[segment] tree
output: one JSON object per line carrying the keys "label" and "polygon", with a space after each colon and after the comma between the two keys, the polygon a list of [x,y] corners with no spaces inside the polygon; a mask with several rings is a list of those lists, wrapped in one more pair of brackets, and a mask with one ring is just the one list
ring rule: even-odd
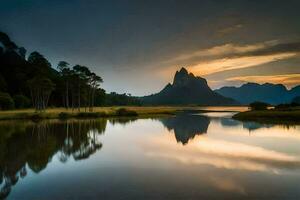
{"label": "tree", "polygon": [[18,52],[20,56],[24,59],[25,59],[26,53],[26,49],[24,47],[20,47],[19,49],[18,47]]}
{"label": "tree", "polygon": [[75,65],[73,68],[73,69],[75,76],[74,75],[76,82],[77,80],[77,107],[80,112],[82,94],[86,93],[88,88],[87,89],[87,85],[89,78],[89,77],[91,74],[90,70],[87,67],[79,65]]}
{"label": "tree", "polygon": [[58,70],[61,72],[64,70],[69,68],[68,65],[69,67],[69,63],[65,61],[60,61],[57,66]]}
{"label": "tree", "polygon": [[63,94],[63,103],[64,105],[68,110],[69,106],[69,80],[71,73],[71,71],[69,67],[69,63],[65,61],[60,61],[58,64],[57,69],[58,69],[60,73],[62,78],[63,78],[65,87],[65,94]]}
{"label": "tree", "polygon": [[3,32],[0,31],[0,41],[6,49],[11,51],[17,49],[17,45],[12,41],[10,39],[8,35]]}
{"label": "tree", "polygon": [[249,106],[251,110],[267,110],[269,105],[269,104],[262,102],[254,102],[249,105]]}
{"label": "tree", "polygon": [[33,76],[42,76],[49,77],[49,72],[51,68],[51,64],[50,63],[44,56],[39,53],[35,51],[31,53],[28,58],[28,62],[30,63],[32,67],[31,68],[31,72]]}
{"label": "tree", "polygon": [[30,106],[30,99],[23,95],[15,95],[13,98],[15,105],[16,108],[26,108]]}
{"label": "tree", "polygon": [[0,75],[0,91],[6,91],[7,89],[7,84],[5,80],[1,74]]}
{"label": "tree", "polygon": [[89,103],[89,110],[92,111],[93,111],[93,108],[95,104],[95,94],[97,89],[99,88],[101,82],[102,84],[103,80],[101,77],[96,75],[95,73],[91,73],[89,77],[90,88]]}
{"label": "tree", "polygon": [[95,105],[93,106],[103,106],[105,105],[106,95],[106,91],[104,89],[100,88],[98,88],[95,93]]}
{"label": "tree", "polygon": [[54,90],[55,86],[55,85],[50,79],[41,77],[36,77],[28,81],[28,85],[30,89],[32,99],[32,103],[36,110],[38,111],[42,111],[46,109],[49,99],[51,92]]}
{"label": "tree", "polygon": [[2,110],[6,110],[13,109],[14,107],[14,102],[10,95],[7,93],[0,92],[0,109]]}
{"label": "tree", "polygon": [[118,105],[135,105],[140,106],[141,104],[141,103],[140,99],[136,97],[128,96],[126,93],[122,94],[118,94],[114,92],[112,92],[110,93],[105,95],[105,105],[109,106]]}

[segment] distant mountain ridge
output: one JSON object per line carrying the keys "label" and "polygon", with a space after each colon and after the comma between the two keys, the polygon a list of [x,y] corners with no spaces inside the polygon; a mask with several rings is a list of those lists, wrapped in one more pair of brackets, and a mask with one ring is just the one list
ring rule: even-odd
{"label": "distant mountain ridge", "polygon": [[284,85],[280,84],[275,84],[267,83],[263,84],[251,83],[246,83],[239,87],[223,87],[219,89],[215,90],[215,92],[219,93],[219,94],[229,98],[235,99],[237,101],[243,104],[247,104],[251,103],[255,101],[260,101],[276,105],[277,104],[286,103],[290,103],[295,97],[300,96],[300,85],[295,87],[290,90],[287,89]]}
{"label": "distant mountain ridge", "polygon": [[178,71],[176,71],[173,82],[173,84],[169,83],[158,93],[149,96],[141,97],[141,99],[144,104],[155,105],[192,105],[190,104],[199,105],[228,105],[239,104],[232,99],[224,97],[221,95],[215,92],[208,87],[207,81],[203,78],[195,76],[191,73],[190,73],[184,68],[182,68]]}

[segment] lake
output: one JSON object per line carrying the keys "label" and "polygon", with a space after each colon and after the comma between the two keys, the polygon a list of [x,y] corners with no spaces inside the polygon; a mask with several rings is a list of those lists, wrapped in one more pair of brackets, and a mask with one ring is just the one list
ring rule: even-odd
{"label": "lake", "polygon": [[300,199],[300,126],[276,125],[266,125],[250,122],[244,123],[231,119],[232,112],[209,112],[204,114],[180,114],[176,116],[138,119],[132,118],[121,118],[90,120],[70,120],[66,121],[54,120],[37,122],[25,121],[0,121],[0,179],[1,197],[11,199],[201,199]]}

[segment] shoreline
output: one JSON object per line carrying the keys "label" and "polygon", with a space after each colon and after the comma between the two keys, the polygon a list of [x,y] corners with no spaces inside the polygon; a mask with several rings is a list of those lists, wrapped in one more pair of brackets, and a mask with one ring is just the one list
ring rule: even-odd
{"label": "shoreline", "polygon": [[[90,111],[85,112],[84,109],[74,111],[61,108],[48,109],[42,112],[37,112],[33,109],[22,110],[0,111],[0,121],[7,120],[30,120],[63,119],[82,119],[95,118],[93,119],[99,118],[122,117],[137,117],[141,116],[162,115],[172,115],[176,114],[179,110],[166,108],[160,109],[137,109],[133,107],[132,108],[126,107],[111,107],[107,108],[98,108],[92,112],[88,112]],[[118,112],[122,108],[124,112]]]}
{"label": "shoreline", "polygon": [[272,109],[270,110],[264,110],[252,111],[240,112],[232,116],[233,119],[241,121],[251,121],[264,123],[283,124],[281,123],[296,124],[300,124],[300,111],[299,109],[291,110],[276,110]]}
{"label": "shoreline", "polygon": [[[138,117],[164,115],[174,115],[180,113],[186,112],[193,113],[218,112],[237,112],[245,109],[245,107],[238,106],[234,107],[232,106],[225,110],[224,107],[210,106],[212,107],[198,106],[143,106],[139,107],[133,106],[115,106],[111,107],[95,107],[93,112],[85,112],[83,107],[81,111],[75,110],[72,113],[72,109],[58,108],[50,108],[42,112],[37,112],[33,109],[13,110],[4,111],[0,111],[0,120],[31,120],[54,119],[68,119],[75,118],[79,119],[90,118],[98,118],[121,117]],[[119,111],[122,109],[122,112]]]}

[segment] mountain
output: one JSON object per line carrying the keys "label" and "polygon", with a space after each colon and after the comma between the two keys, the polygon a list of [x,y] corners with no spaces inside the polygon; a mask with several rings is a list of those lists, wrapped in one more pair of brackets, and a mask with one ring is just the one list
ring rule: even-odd
{"label": "mountain", "polygon": [[219,93],[219,94],[229,98],[235,99],[237,101],[243,104],[247,104],[251,103],[255,101],[260,101],[272,104],[274,105],[284,103],[290,103],[294,97],[299,96],[300,96],[300,86],[295,87],[289,91],[284,85],[280,84],[275,84],[267,83],[263,84],[251,83],[246,83],[239,87],[223,87],[219,89],[215,90],[215,92]]}
{"label": "mountain", "polygon": [[300,85],[297,86],[293,88],[289,91],[292,99],[293,98],[300,96]]}
{"label": "mountain", "polygon": [[191,104],[204,105],[232,105],[238,103],[232,99],[223,97],[223,96],[211,90],[208,85],[206,80],[203,78],[195,76],[191,73],[189,73],[185,68],[181,68],[181,70],[176,72],[174,77],[173,84],[168,83],[160,92],[155,94],[143,97],[141,99],[144,104],[153,105],[187,105]]}

